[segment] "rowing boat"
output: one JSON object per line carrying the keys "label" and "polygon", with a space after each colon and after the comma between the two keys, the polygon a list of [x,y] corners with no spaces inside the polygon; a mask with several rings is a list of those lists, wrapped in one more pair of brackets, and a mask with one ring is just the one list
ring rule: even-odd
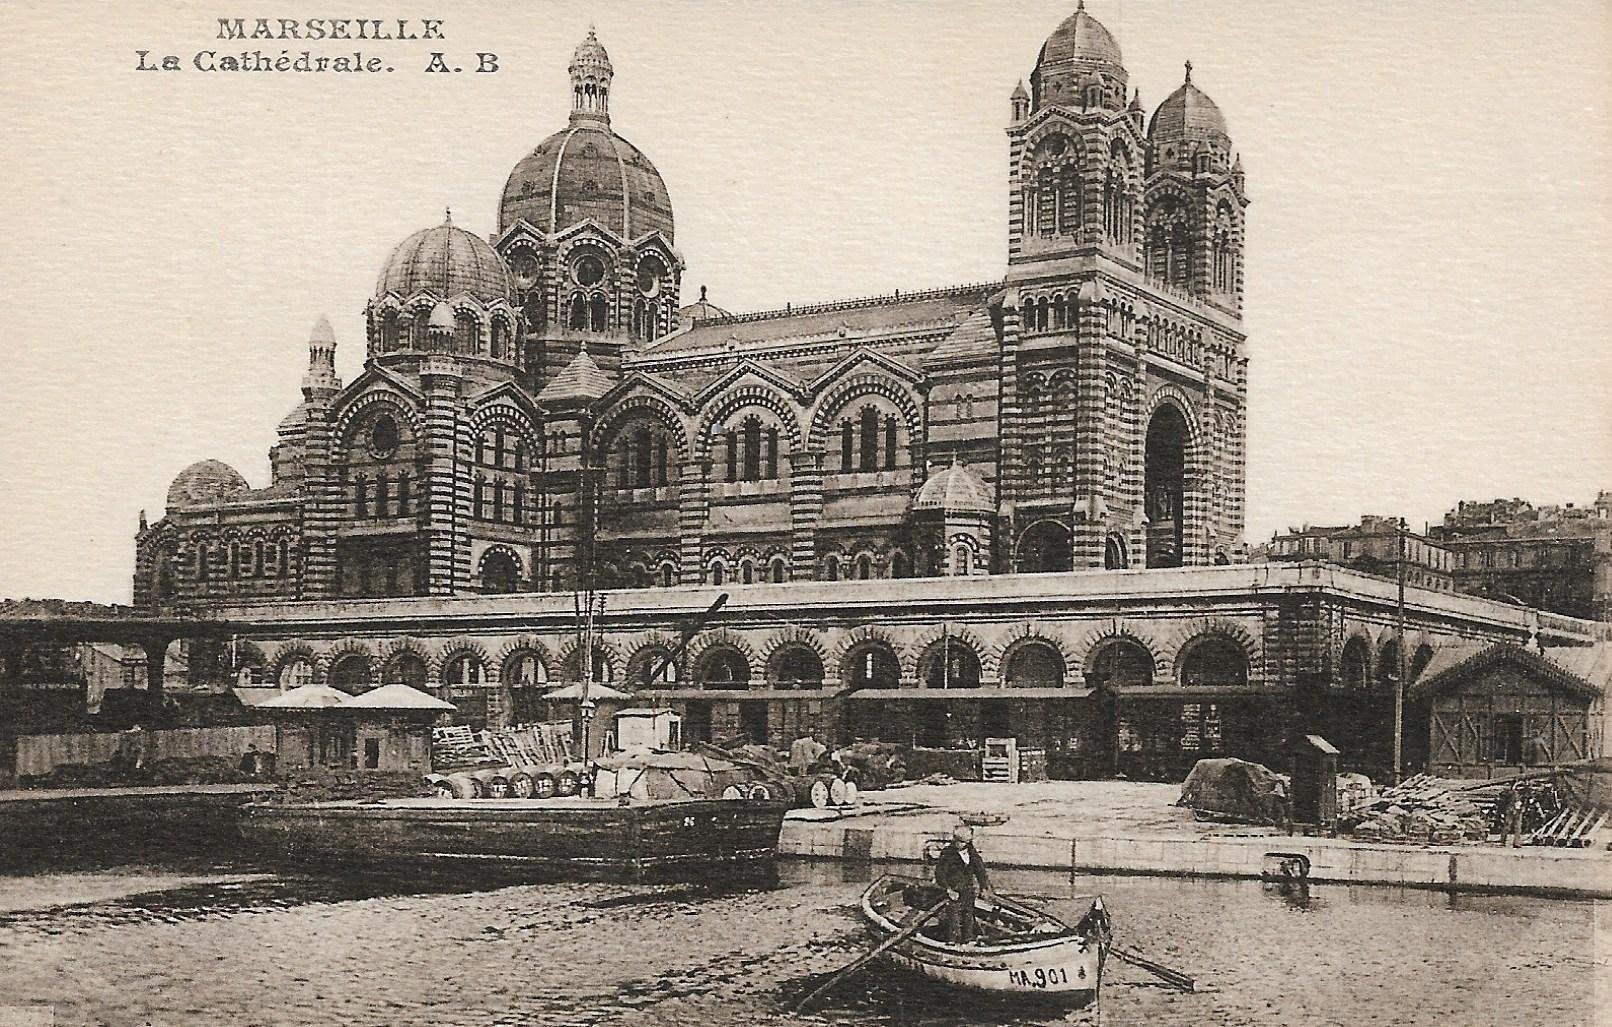
{"label": "rowing boat", "polygon": [[[1094,898],[1089,910],[1073,928],[1048,913],[1004,897],[980,898],[975,905],[979,934],[974,941],[956,945],[945,941],[945,928],[937,921],[891,948],[881,957],[894,967],[946,985],[994,995],[1040,996],[1076,1008],[1090,1004],[1098,994],[1111,936],[1110,919],[1100,897]],[[932,884],[892,875],[876,879],[862,894],[862,910],[872,932],[882,939],[893,936],[932,906],[942,895]]]}

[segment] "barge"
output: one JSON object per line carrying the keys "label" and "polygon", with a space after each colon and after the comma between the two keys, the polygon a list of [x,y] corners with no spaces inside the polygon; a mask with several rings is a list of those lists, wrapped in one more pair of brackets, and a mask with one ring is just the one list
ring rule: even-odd
{"label": "barge", "polygon": [[781,801],[714,799],[635,799],[627,802],[579,797],[485,801],[437,797],[283,805],[260,803],[245,806],[239,827],[249,844],[262,852],[295,861],[331,865],[459,868],[517,879],[603,879],[633,882],[764,877],[775,872],[779,836],[787,804]]}

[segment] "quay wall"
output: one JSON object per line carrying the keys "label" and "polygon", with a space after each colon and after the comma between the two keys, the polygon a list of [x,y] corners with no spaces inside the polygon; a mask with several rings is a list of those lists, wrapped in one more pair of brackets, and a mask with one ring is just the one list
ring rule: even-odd
{"label": "quay wall", "polygon": [[[1267,852],[1304,854],[1311,862],[1309,881],[1319,883],[1370,884],[1466,891],[1504,891],[1564,897],[1612,898],[1612,855],[1587,849],[1485,848],[1462,846],[1416,847],[1361,843],[1338,839],[1277,836],[1210,838],[1027,835],[981,830],[976,843],[990,865],[1078,873],[1127,873],[1144,875],[1261,878]],[[781,855],[811,859],[923,862],[925,846],[937,836],[932,832],[891,826],[863,827],[791,819],[786,821],[780,840]]]}
{"label": "quay wall", "polygon": [[[275,752],[276,736],[272,725],[184,728],[146,732],[141,735],[148,760],[218,756],[237,760],[251,744],[266,753]],[[25,735],[17,737],[15,773],[18,778],[48,775],[55,767],[66,764],[90,765],[109,762],[127,737],[119,732],[92,733]]]}
{"label": "quay wall", "polygon": [[273,785],[202,785],[173,787],[0,791],[0,866],[15,869],[44,866],[101,867],[168,856],[211,855],[235,849],[240,844],[236,825],[241,805],[271,796],[276,790]]}

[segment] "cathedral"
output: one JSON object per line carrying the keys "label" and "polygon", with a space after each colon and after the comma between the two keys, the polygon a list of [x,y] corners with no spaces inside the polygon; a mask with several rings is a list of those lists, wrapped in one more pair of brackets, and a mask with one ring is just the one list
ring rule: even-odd
{"label": "cathedral", "polygon": [[280,423],[267,486],[258,489],[222,461],[198,461],[173,479],[162,518],[139,527],[134,590],[137,605],[204,607],[285,600],[551,592],[597,588],[802,582],[1188,566],[1234,562],[1242,549],[1247,362],[1241,316],[1246,186],[1224,116],[1190,73],[1149,116],[1129,80],[1118,43],[1082,4],[1048,36],[1029,75],[1006,99],[1006,270],[998,281],[748,313],[728,313],[702,295],[686,305],[670,190],[648,157],[618,132],[611,113],[613,63],[592,31],[572,55],[569,121],[516,164],[502,188],[497,234],[485,239],[444,219],[395,246],[365,306],[364,371],[346,384],[335,374],[336,337],[323,317],[313,328],[301,398]]}

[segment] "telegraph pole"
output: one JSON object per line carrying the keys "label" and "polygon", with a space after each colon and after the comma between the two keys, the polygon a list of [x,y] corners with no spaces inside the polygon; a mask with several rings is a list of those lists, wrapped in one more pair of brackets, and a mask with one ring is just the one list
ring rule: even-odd
{"label": "telegraph pole", "polygon": [[1399,784],[1402,779],[1402,744],[1404,713],[1405,681],[1407,664],[1405,650],[1405,614],[1406,564],[1408,547],[1407,526],[1405,519],[1401,517],[1398,522],[1397,543],[1398,556],[1397,565],[1396,654],[1398,664],[1395,685],[1394,708],[1393,765],[1394,784]]}

